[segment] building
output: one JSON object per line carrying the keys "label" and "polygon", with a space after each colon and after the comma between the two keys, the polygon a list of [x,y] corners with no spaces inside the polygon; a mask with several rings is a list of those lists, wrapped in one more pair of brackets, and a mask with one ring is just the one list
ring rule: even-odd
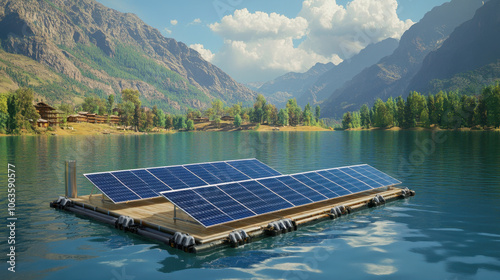
{"label": "building", "polygon": [[87,116],[87,122],[90,123],[97,123],[96,114],[89,114],[85,115]]}
{"label": "building", "polygon": [[209,122],[209,119],[207,118],[201,117],[197,117],[199,118],[194,118],[193,121],[195,123],[202,123]]}
{"label": "building", "polygon": [[120,120],[120,117],[115,115],[111,115],[109,119],[109,123],[112,125],[118,125]]}
{"label": "building", "polygon": [[[62,116],[63,112],[57,110],[53,107],[43,102],[39,102],[34,106],[40,117],[40,119],[47,121],[49,127],[50,126],[56,126],[62,123]],[[37,124],[38,126],[38,122],[37,120]]]}
{"label": "building", "polygon": [[82,112],[85,113],[84,115],[80,114],[76,114],[68,116],[67,118],[67,122],[74,122],[78,123],[87,122],[87,119],[86,112]]}
{"label": "building", "polygon": [[38,119],[37,122],[37,126],[43,128],[47,128],[49,126],[49,122],[46,120],[42,119]]}
{"label": "building", "polygon": [[220,118],[222,119],[220,120],[225,121],[231,121],[233,122],[235,120],[234,117],[228,116],[224,116]]}

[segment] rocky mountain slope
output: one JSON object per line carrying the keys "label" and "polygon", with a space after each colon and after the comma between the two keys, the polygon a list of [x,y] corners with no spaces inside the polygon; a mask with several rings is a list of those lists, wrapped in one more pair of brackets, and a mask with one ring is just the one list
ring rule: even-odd
{"label": "rocky mountain slope", "polygon": [[241,102],[248,103],[255,97],[255,93],[234,80],[220,69],[204,60],[197,51],[188,48],[185,44],[163,36],[159,31],[147,25],[135,15],[122,13],[104,6],[93,0],[0,0],[0,34],[1,46],[7,53],[18,54],[28,57],[39,63],[39,69],[46,67],[65,82],[54,82],[44,86],[44,81],[37,82],[36,69],[6,64],[1,70],[6,74],[5,79],[10,79],[20,86],[18,79],[29,85],[33,83],[40,94],[50,101],[56,102],[65,101],[71,102],[78,98],[91,94],[102,95],[117,94],[124,88],[133,88],[141,91],[145,104],[155,104],[169,111],[178,111],[190,107],[204,107],[214,98],[219,98],[228,103]]}
{"label": "rocky mountain slope", "polygon": [[322,115],[332,117],[339,117],[345,112],[351,110],[358,110],[363,103],[372,104],[378,98],[386,99],[391,96],[408,95],[407,88],[411,80],[420,69],[426,55],[438,49],[453,31],[457,27],[474,16],[476,10],[483,5],[483,0],[453,0],[431,10],[422,19],[403,34],[398,47],[393,54],[382,59],[377,63],[364,70],[341,88],[336,90],[322,105]]}
{"label": "rocky mountain slope", "polygon": [[374,64],[384,57],[392,54],[398,45],[398,40],[390,38],[380,42],[369,45],[359,53],[339,64],[317,78],[316,82],[306,89],[298,99],[299,104],[304,105],[308,103],[313,104],[320,104],[326,99],[330,97],[333,92],[344,85],[344,83],[350,80],[364,69]]}
{"label": "rocky mountain slope", "polygon": [[472,74],[467,72],[482,69],[478,72],[484,72],[483,79],[485,82],[492,78],[500,78],[500,72],[495,72],[495,66],[499,64],[500,60],[500,0],[491,0],[479,8],[473,18],[455,29],[454,31],[438,50],[429,53],[424,60],[421,68],[409,84],[407,91],[414,90],[426,93],[436,89],[436,80],[446,80],[455,78],[459,76],[464,79]]}

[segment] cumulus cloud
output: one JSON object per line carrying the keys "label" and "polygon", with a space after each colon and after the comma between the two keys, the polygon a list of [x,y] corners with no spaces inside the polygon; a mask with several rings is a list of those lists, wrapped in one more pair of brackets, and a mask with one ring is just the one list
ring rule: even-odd
{"label": "cumulus cloud", "polygon": [[175,26],[176,24],[177,26],[178,22],[176,19],[174,19],[170,21],[171,25]]}
{"label": "cumulus cloud", "polygon": [[345,7],[341,5],[337,5],[335,0],[305,0],[299,16],[306,18],[309,24],[309,32],[307,37],[301,45],[302,48],[308,49],[322,55],[330,55],[335,52],[344,59],[348,58],[357,53],[371,43],[375,43],[390,37],[399,39],[404,32],[414,23],[411,20],[401,21],[396,13],[398,5],[397,0],[355,0],[348,3]]}
{"label": "cumulus cloud", "polygon": [[200,24],[201,23],[201,19],[199,18],[197,18],[193,20],[192,24]]}
{"label": "cumulus cloud", "polygon": [[171,34],[172,32],[172,31],[165,27],[163,30],[164,34]]}
{"label": "cumulus cloud", "polygon": [[[210,29],[224,39],[224,45],[216,54],[210,52],[207,56],[217,65],[236,79],[244,82],[260,80],[264,81],[281,74],[292,71],[297,72],[304,72],[318,62],[324,63],[328,62],[339,63],[357,53],[369,44],[378,42],[390,37],[399,39],[404,32],[414,23],[410,20],[404,21],[400,20],[396,12],[398,4],[396,0],[353,0],[345,6],[338,5],[335,0],[304,0],[300,13],[294,19],[276,13],[250,12],[246,9],[236,10],[233,14],[223,17],[220,21],[209,25]],[[201,48],[200,53],[207,50]]]}
{"label": "cumulus cloud", "polygon": [[199,52],[203,59],[204,59],[209,62],[213,62],[212,61],[215,55],[209,49],[205,49],[203,45],[201,44],[193,44],[189,46],[189,47]]}

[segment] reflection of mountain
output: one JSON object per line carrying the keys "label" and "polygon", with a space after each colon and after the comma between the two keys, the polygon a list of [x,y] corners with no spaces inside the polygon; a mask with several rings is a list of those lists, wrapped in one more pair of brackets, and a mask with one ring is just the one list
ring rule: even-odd
{"label": "reflection of mountain", "polygon": [[426,55],[439,48],[456,27],[473,17],[475,12],[482,4],[483,0],[453,0],[450,2],[436,7],[426,14],[422,19],[403,34],[398,47],[390,56],[384,58],[374,65],[364,70],[341,88],[336,90],[322,105],[322,115],[330,117],[339,117],[344,112],[350,110],[358,110],[363,103],[371,104],[378,98],[386,99],[391,96],[407,95],[406,89],[411,80],[419,70]]}
{"label": "reflection of mountain", "polygon": [[80,101],[85,95],[94,94],[103,97],[110,94],[117,94],[124,88],[138,89],[142,94],[144,105],[156,104],[162,108],[172,111],[181,110],[188,106],[201,107],[208,104],[212,98],[219,98],[228,103],[240,101],[250,103],[256,94],[235,81],[221,70],[203,59],[199,53],[172,39],[163,37],[159,31],[147,25],[135,15],[122,13],[108,8],[92,0],[40,0],[32,1],[0,0],[0,32],[1,46],[6,52],[0,51],[0,74],[6,78],[0,84],[0,90],[6,90],[28,85],[35,88],[36,92],[51,102],[67,101],[72,102]]}

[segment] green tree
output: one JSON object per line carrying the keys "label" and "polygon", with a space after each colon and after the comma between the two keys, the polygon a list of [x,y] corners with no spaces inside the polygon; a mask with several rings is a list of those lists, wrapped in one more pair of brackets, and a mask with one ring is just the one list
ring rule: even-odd
{"label": "green tree", "polygon": [[286,108],[288,112],[289,118],[289,125],[295,126],[299,124],[301,122],[302,112],[301,108],[297,105],[297,102],[295,98],[288,100],[287,105],[286,103]]}
{"label": "green tree", "polygon": [[218,116],[217,115],[213,121],[217,128],[220,128],[221,120],[222,119]]}
{"label": "green tree", "polygon": [[152,110],[153,116],[153,123],[154,127],[165,127],[165,114],[162,109],[158,109],[156,105],[154,105]]}
{"label": "green tree", "polygon": [[138,90],[128,89],[123,89],[121,93],[123,102],[127,102],[128,101],[132,102],[135,106],[136,108],[137,106],[140,107],[141,105],[140,97],[140,93]]}
{"label": "green tree", "polygon": [[194,121],[192,119],[188,119],[186,122],[186,129],[189,131],[195,130]]}
{"label": "green tree", "polygon": [[16,100],[16,96],[15,94],[11,94],[8,96],[7,103],[8,118],[7,125],[7,132],[13,134],[17,134],[19,133],[19,129],[18,120],[19,119],[18,114],[18,109]]}
{"label": "green tree", "polygon": [[129,101],[125,101],[127,102],[123,102],[118,105],[119,111],[120,121],[123,125],[127,126],[131,126],[133,124],[133,120],[135,112],[135,107],[133,103]]}
{"label": "green tree", "polygon": [[343,129],[347,129],[352,128],[352,117],[351,112],[347,112],[343,114],[342,125]]}
{"label": "green tree", "polygon": [[430,126],[430,122],[428,110],[427,108],[424,108],[424,110],[422,110],[420,117],[420,121],[423,127],[429,128]]}
{"label": "green tree", "polygon": [[234,116],[234,126],[239,127],[241,127],[242,121],[242,119],[239,114],[236,114],[235,118]]}
{"label": "green tree", "polygon": [[482,95],[485,102],[487,114],[487,122],[489,126],[498,127],[500,126],[500,84],[496,84],[496,86],[487,87],[483,90]]}
{"label": "green tree", "polygon": [[277,124],[281,126],[288,126],[289,122],[288,124],[289,119],[288,110],[286,109],[280,109],[278,115],[278,117]]}
{"label": "green tree", "polygon": [[250,116],[252,122],[260,123],[262,124],[267,119],[266,114],[265,107],[267,102],[265,98],[262,94],[258,94],[256,98],[256,100],[254,104],[252,113]]}
{"label": "green tree", "polygon": [[169,129],[173,128],[173,120],[171,115],[169,114],[168,113],[165,117],[165,129],[169,130]]}
{"label": "green tree", "polygon": [[311,126],[315,124],[315,119],[313,115],[311,107],[309,103],[307,103],[305,107],[302,115],[303,123],[306,126]]}
{"label": "green tree", "polygon": [[16,96],[15,101],[17,109],[17,115],[16,113],[17,123],[20,128],[28,129],[29,130],[33,129],[36,123],[40,116],[33,105],[34,98],[34,94],[32,88],[21,88],[15,91]]}
{"label": "green tree", "polygon": [[5,133],[7,129],[7,125],[9,118],[9,114],[7,104],[8,95],[6,94],[0,94],[0,133]]}
{"label": "green tree", "polygon": [[315,108],[315,114],[316,122],[319,122],[321,113],[321,109],[319,105],[318,104]]}
{"label": "green tree", "polygon": [[360,112],[361,126],[367,129],[369,128],[371,123],[370,118],[370,111],[367,105],[368,104],[363,104],[360,110]]}
{"label": "green tree", "polygon": [[108,114],[111,114],[114,107],[115,97],[113,94],[110,94],[108,97],[106,106]]}

